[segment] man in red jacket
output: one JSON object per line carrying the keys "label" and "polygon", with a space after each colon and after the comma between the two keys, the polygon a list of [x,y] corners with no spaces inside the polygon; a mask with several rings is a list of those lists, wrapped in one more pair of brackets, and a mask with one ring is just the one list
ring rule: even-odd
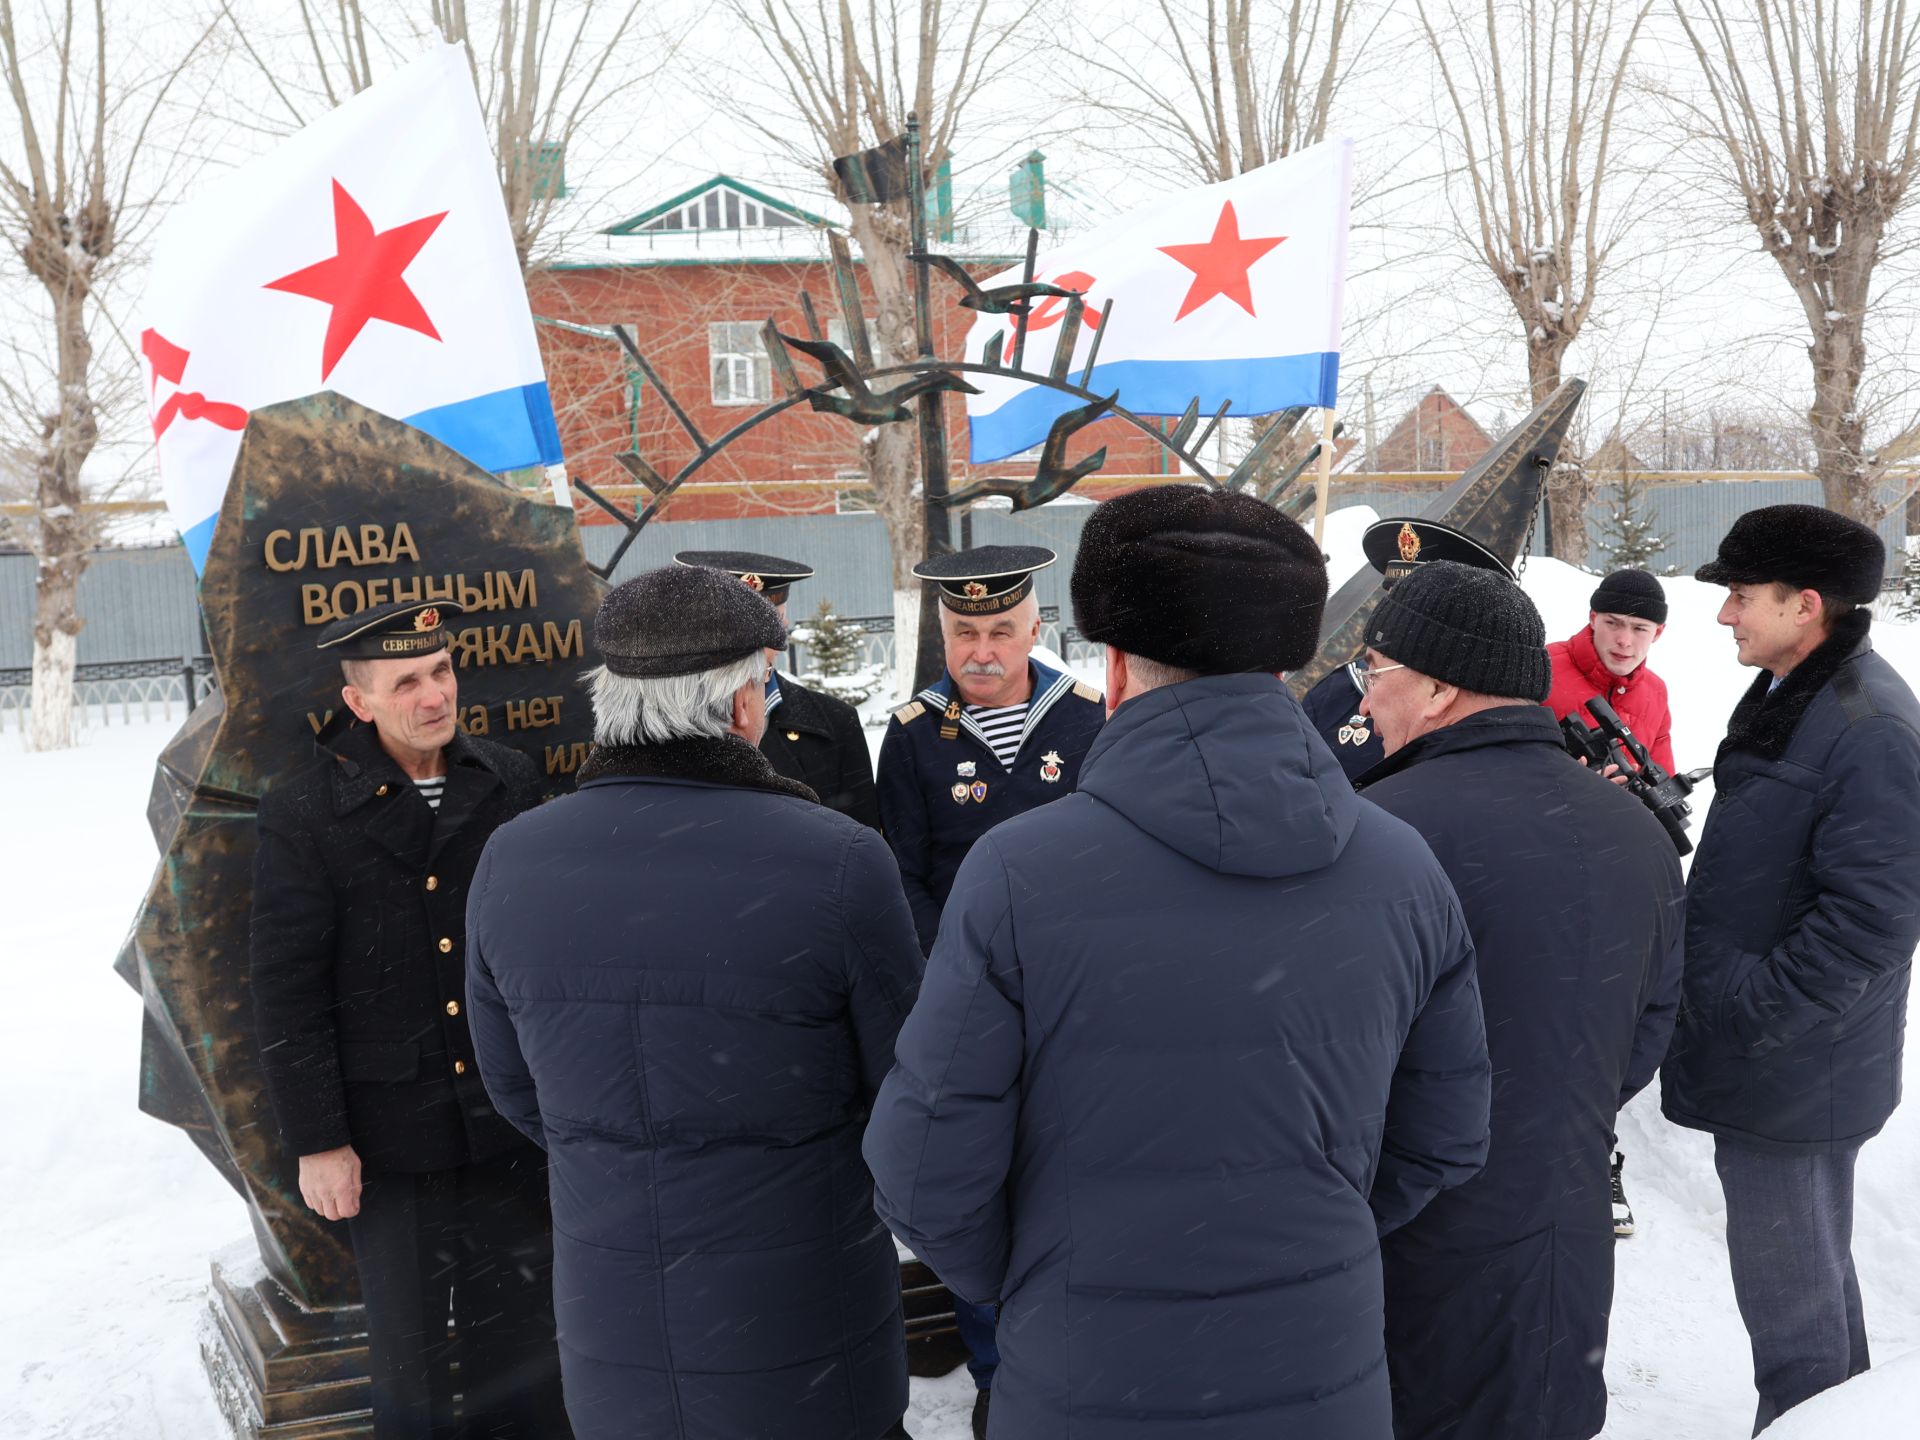
{"label": "man in red jacket", "polygon": [[1570,715],[1592,724],[1584,705],[1589,698],[1603,697],[1648,749],[1654,761],[1671,774],[1676,768],[1671,743],[1671,727],[1666,685],[1645,663],[1651,648],[1663,633],[1669,608],[1659,579],[1643,569],[1620,569],[1608,575],[1590,597],[1589,624],[1568,640],[1548,646],[1554,680],[1547,704],[1558,720]]}
{"label": "man in red jacket", "polygon": [[[1592,726],[1585,702],[1596,697],[1604,698],[1648,751],[1654,761],[1670,774],[1676,769],[1671,742],[1671,722],[1665,683],[1645,664],[1651,648],[1663,633],[1669,610],[1660,580],[1643,568],[1614,570],[1590,596],[1589,624],[1568,640],[1547,647],[1552,669],[1552,690],[1546,702],[1557,720],[1572,715]],[[1622,1183],[1623,1156],[1617,1150],[1612,1157],[1611,1178],[1615,1236],[1631,1236],[1636,1225]]]}

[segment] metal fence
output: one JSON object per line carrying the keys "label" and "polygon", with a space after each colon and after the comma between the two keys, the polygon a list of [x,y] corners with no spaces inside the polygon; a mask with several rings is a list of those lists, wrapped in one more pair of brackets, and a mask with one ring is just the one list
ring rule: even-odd
{"label": "metal fence", "polygon": [[[123,725],[160,719],[171,722],[177,710],[182,719],[214,691],[217,683],[206,656],[191,660],[95,663],[78,667],[74,691],[74,717],[79,728],[112,725],[116,717]],[[31,671],[18,669],[0,671],[0,734],[10,728],[25,734],[31,712]]]}

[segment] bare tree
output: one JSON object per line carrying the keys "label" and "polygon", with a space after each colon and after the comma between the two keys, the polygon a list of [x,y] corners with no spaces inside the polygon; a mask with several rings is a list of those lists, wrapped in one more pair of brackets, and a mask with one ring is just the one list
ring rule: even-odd
{"label": "bare tree", "polygon": [[[730,11],[778,70],[799,135],[764,126],[763,131],[799,163],[834,185],[831,159],[903,136],[909,114],[917,115],[923,128],[922,165],[929,174],[951,158],[961,122],[1015,26],[991,22],[992,0],[964,0],[952,9],[942,0],[820,0],[727,0]],[[873,494],[891,543],[898,686],[903,694],[911,690],[914,636],[919,632],[920,583],[909,573],[924,551],[925,525],[918,493],[914,427],[900,424],[875,427],[863,445]],[[904,199],[881,204],[850,203],[852,230],[875,302],[874,337],[882,353],[901,358],[915,353],[915,331],[909,283],[910,216]]]}
{"label": "bare tree", "polygon": [[[1458,180],[1469,191],[1472,209],[1455,212],[1462,236],[1504,293],[1524,334],[1530,396],[1537,405],[1559,385],[1564,356],[1591,315],[1600,283],[1634,206],[1611,203],[1607,187],[1618,179],[1614,135],[1617,105],[1652,0],[1618,4],[1611,0],[1416,0],[1421,28],[1437,64],[1451,121],[1442,131],[1459,151]],[[1586,515],[1593,485],[1576,463],[1557,468],[1549,489],[1552,553],[1580,564],[1588,553]]]}
{"label": "bare tree", "polygon": [[1173,156],[1182,177],[1208,184],[1239,175],[1324,139],[1336,97],[1360,50],[1356,22],[1361,0],[1156,0],[1125,28],[1125,39],[1073,46],[1076,68],[1102,82],[1081,95],[1096,124],[1111,127],[1122,146],[1139,138],[1163,155]]}
{"label": "bare tree", "polygon": [[288,122],[297,127],[371,84],[381,68],[412,60],[423,40],[432,35],[463,47],[490,131],[515,246],[523,271],[537,265],[563,195],[557,179],[568,151],[607,110],[629,102],[672,63],[683,38],[682,24],[643,0],[480,0],[470,21],[468,0],[298,0],[298,19],[278,34],[235,14],[231,0],[220,0],[233,44],[253,63]]}
{"label": "bare tree", "polygon": [[1708,103],[1697,111],[1705,129],[1725,151],[1725,175],[1750,222],[1806,312],[1815,393],[1808,413],[1825,504],[1871,524],[1885,514],[1878,493],[1891,454],[1869,451],[1861,389],[1868,362],[1866,323],[1890,232],[1914,198],[1913,180],[1920,169],[1920,12],[1899,0],[1750,0],[1729,12],[1722,0],[1691,0],[1673,5],[1705,81]]}
{"label": "bare tree", "polygon": [[4,382],[15,428],[26,411],[30,432],[9,438],[9,446],[32,476],[34,514],[29,536],[37,560],[29,747],[40,750],[71,746],[77,638],[84,624],[78,610],[78,587],[95,536],[85,512],[86,468],[100,438],[104,377],[93,334],[102,289],[125,248],[127,222],[142,205],[128,196],[154,116],[194,52],[147,83],[131,74],[127,54],[111,53],[105,0],[47,6],[34,15],[38,32],[22,31],[12,0],[0,0],[0,65],[18,134],[0,157],[0,240],[40,289],[31,311],[46,349],[16,342]]}

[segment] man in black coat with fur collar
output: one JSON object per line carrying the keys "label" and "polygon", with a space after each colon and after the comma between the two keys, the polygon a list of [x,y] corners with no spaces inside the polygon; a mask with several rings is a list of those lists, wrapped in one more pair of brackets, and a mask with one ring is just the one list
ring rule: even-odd
{"label": "man in black coat with fur collar", "polygon": [[[325,1220],[346,1221],[366,1305],[376,1440],[435,1440],[463,1433],[500,1440],[543,1440],[566,1436],[550,1297],[551,1237],[545,1157],[496,1113],[482,1085],[464,1010],[464,907],[481,850],[496,827],[538,801],[536,767],[518,752],[457,730],[457,682],[441,622],[460,607],[442,602],[397,602],[344,619],[322,632],[320,650],[343,671],[343,709],[321,734],[318,761],[260,799],[251,940],[252,986],[262,1067],[288,1150],[298,1157],[301,1198]],[[463,1392],[464,1431],[455,1410],[455,1390]]]}
{"label": "man in black coat with fur collar", "polygon": [[1688,882],[1684,998],[1671,1050],[1662,1072],[1664,1112],[1674,1123],[1712,1133],[1727,1206],[1728,1242],[1735,1294],[1752,1343],[1759,1433],[1780,1413],[1868,1367],[1867,1345],[1851,1246],[1854,1165],[1860,1147],[1882,1127],[1900,1098],[1903,1035],[1912,956],[1920,936],[1920,703],[1866,637],[1886,562],[1883,544],[1869,528],[1818,507],[1782,504],[1740,516],[1698,578],[1730,589],[1718,621],[1732,630],[1741,662],[1762,671],[1735,710],[1714,766],[1715,793]]}

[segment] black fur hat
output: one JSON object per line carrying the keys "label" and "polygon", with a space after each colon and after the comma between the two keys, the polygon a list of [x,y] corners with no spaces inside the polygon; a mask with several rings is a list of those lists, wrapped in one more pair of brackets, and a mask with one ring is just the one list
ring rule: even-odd
{"label": "black fur hat", "polygon": [[1783,504],[1754,509],[1738,517],[1721,542],[1715,559],[1697,569],[1695,579],[1724,586],[1778,582],[1856,604],[1868,604],[1879,596],[1886,563],[1885,545],[1877,534],[1865,525],[1819,506]]}
{"label": "black fur hat", "polygon": [[1142,490],[1101,504],[1083,530],[1070,587],[1077,626],[1086,638],[1160,663],[1205,674],[1276,672],[1305,666],[1316,651],[1329,586],[1324,557],[1302,526],[1252,497],[1191,484],[1173,484]]}

